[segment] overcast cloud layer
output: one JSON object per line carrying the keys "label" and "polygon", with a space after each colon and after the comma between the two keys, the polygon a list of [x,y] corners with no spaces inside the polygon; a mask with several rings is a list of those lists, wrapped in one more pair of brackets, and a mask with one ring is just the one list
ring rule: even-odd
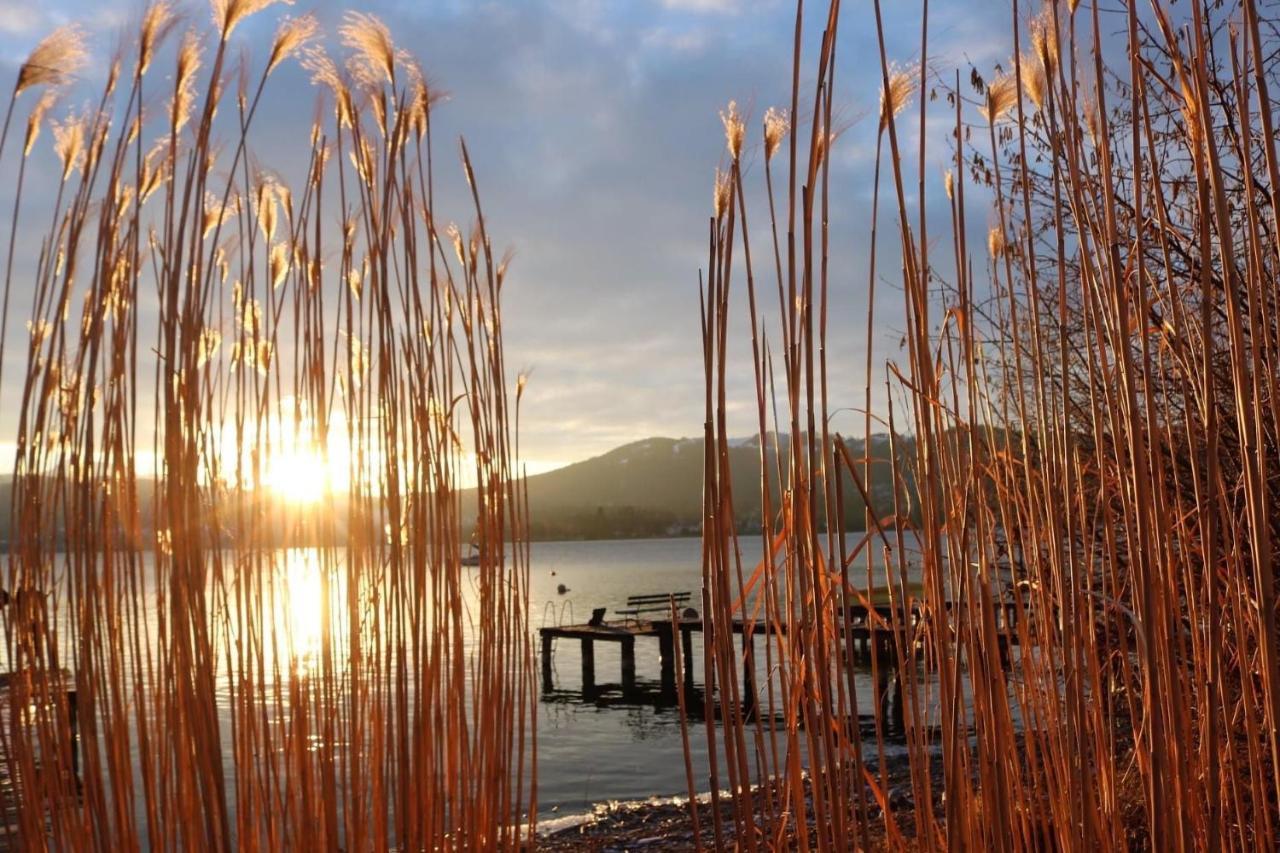
{"label": "overcast cloud layer", "polygon": [[[524,401],[521,445],[535,470],[595,455],[621,443],[652,435],[700,435],[703,417],[697,274],[704,264],[712,178],[725,146],[717,112],[733,97],[747,109],[754,138],[765,108],[788,101],[794,4],[777,0],[522,0],[476,3],[453,0],[361,3],[388,23],[398,44],[417,54],[435,82],[451,94],[433,120],[441,141],[467,136],[495,243],[517,252],[505,293],[507,363],[534,371]],[[833,155],[831,363],[833,407],[860,405],[864,376],[866,264],[879,66],[871,2],[855,0],[844,5],[836,90],[845,132]],[[136,2],[0,1],[0,80],[10,80],[31,46],[53,26],[71,19],[89,22],[97,56],[104,57],[141,12]],[[992,39],[1008,26],[1007,0],[931,3],[930,64],[939,70],[976,66],[985,72],[1008,56],[1009,44]],[[273,80],[252,144],[261,163],[283,168],[272,156],[311,119],[313,96],[302,72],[290,67]],[[893,211],[882,207],[882,281],[875,338],[878,365],[897,356],[901,322]],[[0,422],[0,443],[13,437],[14,370],[25,346],[20,326],[29,296],[16,284]],[[890,56],[905,64],[918,58],[919,2],[888,1]],[[735,432],[752,431],[749,342],[741,327],[734,339],[741,357]],[[931,205],[947,222],[940,179],[948,153],[945,122],[932,135]],[[445,213],[466,220],[456,159],[440,157]],[[266,40],[274,26],[275,12],[266,12],[237,31],[237,41]],[[314,10],[332,34],[345,5],[300,2],[290,12]],[[757,246],[765,247],[766,207],[757,202],[751,225]],[[976,240],[986,231],[985,201],[971,204]],[[747,181],[761,188],[763,165],[755,145]],[[811,67],[819,21],[805,27]],[[12,187],[12,165],[6,162],[0,176]],[[873,385],[883,388],[882,366]]]}

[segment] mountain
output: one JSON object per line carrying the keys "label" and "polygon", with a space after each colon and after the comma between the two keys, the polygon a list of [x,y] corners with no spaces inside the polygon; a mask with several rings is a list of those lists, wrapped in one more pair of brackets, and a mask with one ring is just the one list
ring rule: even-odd
{"label": "mountain", "polygon": [[[694,534],[700,530],[704,455],[704,441],[700,438],[675,439],[655,437],[633,442],[593,458],[528,478],[531,536],[534,540],[638,537]],[[730,441],[729,458],[734,491],[735,522],[742,533],[761,530],[760,438],[754,437]],[[877,513],[883,516],[893,511],[889,437],[877,434],[871,441],[872,471],[869,493]],[[846,473],[843,477],[846,528],[859,530],[863,525],[864,503],[855,485]],[[778,507],[780,490],[774,466],[775,442],[769,439],[766,446],[770,463],[771,504]],[[863,441],[848,441],[849,454],[857,461],[863,456]],[[780,446],[784,464],[790,443],[783,435]],[[910,443],[900,441],[899,455],[911,453]]]}
{"label": "mountain", "polygon": [[[702,438],[677,439],[654,437],[627,444],[596,457],[528,478],[531,539],[540,540],[632,538],[697,534],[700,530],[704,456]],[[729,458],[733,484],[735,524],[740,532],[753,533],[762,529],[759,437],[730,441]],[[876,434],[871,440],[872,471],[868,491],[877,514],[881,518],[894,512],[889,436]],[[846,530],[862,529],[864,500],[846,471],[841,475]],[[778,443],[771,437],[766,446],[770,472],[771,504],[776,510],[780,503],[780,489],[774,459],[780,450],[784,468],[790,445],[785,435]],[[12,478],[0,475],[0,546],[7,542],[11,517]],[[914,452],[910,438],[898,439],[908,505],[914,505],[914,486],[906,460]],[[154,481],[140,477],[138,486],[143,505],[143,540],[150,542],[150,507]],[[290,523],[277,530],[281,543],[302,544]],[[864,454],[861,439],[847,442],[850,455],[859,462]],[[462,494],[463,509],[475,506],[474,489]]]}

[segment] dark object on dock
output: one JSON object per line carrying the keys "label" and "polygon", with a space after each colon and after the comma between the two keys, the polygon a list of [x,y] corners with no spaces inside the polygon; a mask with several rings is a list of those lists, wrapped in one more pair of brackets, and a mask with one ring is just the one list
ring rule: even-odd
{"label": "dark object on dock", "polygon": [[7,607],[11,604],[15,604],[20,607],[32,605],[43,607],[45,596],[43,592],[33,588],[20,588],[13,595],[6,589],[0,589],[0,607]]}
{"label": "dark object on dock", "polygon": [[592,616],[587,625],[594,627],[598,627],[604,624],[604,616],[608,608],[597,608],[592,611]]}
{"label": "dark object on dock", "polygon": [[637,620],[642,613],[659,613],[670,614],[672,600],[680,609],[687,605],[691,597],[691,593],[686,591],[662,594],[651,594],[628,596],[626,608],[617,610],[619,615]]}

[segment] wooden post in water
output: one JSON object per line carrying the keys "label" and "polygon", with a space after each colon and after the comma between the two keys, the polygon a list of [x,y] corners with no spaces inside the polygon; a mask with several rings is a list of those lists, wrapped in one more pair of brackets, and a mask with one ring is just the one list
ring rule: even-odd
{"label": "wooden post in water", "polygon": [[581,647],[582,671],[582,688],[584,695],[594,692],[595,684],[594,651],[594,640],[585,637],[580,639]]}
{"label": "wooden post in water", "polygon": [[[658,632],[660,659],[661,689],[664,694],[674,692],[675,683],[674,658],[674,626],[669,622],[658,624]],[[688,665],[687,657],[684,663]]]}
{"label": "wooden post in water", "polygon": [[551,692],[553,688],[552,669],[551,661],[553,638],[550,634],[543,634],[541,639],[542,653],[541,664],[542,688],[544,692]]}
{"label": "wooden post in water", "polygon": [[683,675],[686,686],[692,687],[694,681],[693,674],[692,629],[682,625],[681,630],[681,638],[683,661]]}
{"label": "wooden post in water", "polygon": [[67,703],[69,723],[71,762],[73,778],[78,781],[80,765],[78,721],[78,695],[75,688],[67,691]]}
{"label": "wooden post in water", "polygon": [[623,639],[621,643],[621,665],[622,687],[625,694],[635,690],[635,639],[633,635]]}

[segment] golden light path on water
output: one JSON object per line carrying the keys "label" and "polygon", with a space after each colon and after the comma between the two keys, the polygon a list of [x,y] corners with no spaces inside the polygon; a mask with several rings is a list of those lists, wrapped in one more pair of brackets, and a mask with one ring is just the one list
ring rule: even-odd
{"label": "golden light path on water", "polygon": [[284,575],[285,593],[277,623],[286,639],[291,664],[300,672],[309,673],[315,672],[319,666],[326,636],[333,637],[332,601],[345,601],[345,579],[341,573],[324,571],[317,548],[288,549],[284,554]]}

